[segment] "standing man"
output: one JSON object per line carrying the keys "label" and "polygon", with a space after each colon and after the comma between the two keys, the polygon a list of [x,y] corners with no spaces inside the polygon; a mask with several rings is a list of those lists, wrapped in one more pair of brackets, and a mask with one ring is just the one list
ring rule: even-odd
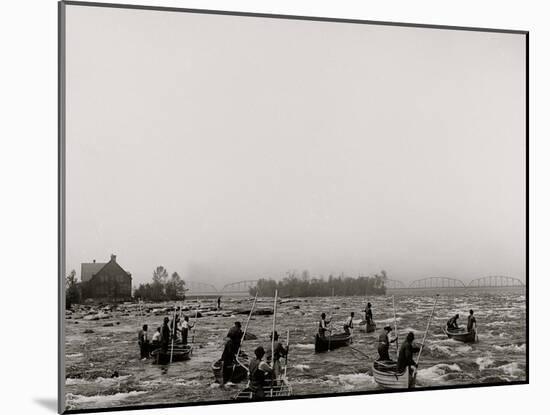
{"label": "standing man", "polygon": [[378,341],[378,350],[379,356],[378,361],[387,360],[391,360],[389,354],[389,345],[397,340],[397,336],[390,341],[389,338],[389,334],[392,330],[391,326],[385,326],[382,333],[380,335]]}
{"label": "standing man", "polygon": [[181,325],[181,329],[182,341],[183,345],[186,345],[188,340],[188,335],[189,329],[194,327],[194,324],[190,323],[189,321],[189,317],[185,316],[183,321]]}
{"label": "standing man", "polygon": [[414,333],[410,331],[407,335],[406,339],[401,346],[399,352],[397,364],[397,369],[399,373],[403,372],[408,366],[409,370],[409,376],[411,373],[411,366],[417,367],[417,363],[413,360],[413,354],[419,352],[419,348],[413,345],[414,337]]}
{"label": "standing man", "polygon": [[161,346],[163,353],[166,353],[168,349],[168,346],[170,342],[170,332],[169,321],[170,321],[169,317],[165,317],[163,321],[163,325],[161,329]]}
{"label": "standing man", "polygon": [[235,356],[236,358],[240,347],[241,341],[243,335],[243,331],[241,329],[241,323],[238,321],[234,322],[234,326],[230,328],[228,332],[226,338],[227,336],[230,340],[231,339],[234,358]]}
{"label": "standing man", "polygon": [[157,348],[160,347],[161,341],[161,327],[158,327],[152,338],[151,347],[152,351],[153,350]]}
{"label": "standing man", "polygon": [[217,310],[220,310],[221,308],[221,297],[220,295],[217,299]]}
{"label": "standing man", "polygon": [[138,336],[138,342],[140,349],[140,356],[141,360],[146,360],[149,356],[149,343],[147,329],[148,331],[148,325],[144,324],[141,330],[139,331]]}
{"label": "standing man", "polygon": [[230,338],[226,337],[224,344],[224,348],[222,354],[221,359],[223,362],[223,366],[229,366],[233,364],[235,355],[234,356],[233,349],[234,349],[232,340]]}
{"label": "standing man", "polygon": [[472,332],[473,330],[477,329],[477,324],[476,319],[473,314],[474,314],[474,312],[471,308],[469,311],[469,315],[467,319],[467,330],[468,332]]}
{"label": "standing man", "polygon": [[327,314],[323,313],[321,314],[321,318],[319,322],[319,336],[321,337],[325,337],[325,335],[326,331],[329,331],[328,326],[330,324],[330,320],[327,321],[326,319],[326,315]]}
{"label": "standing man", "polygon": [[353,329],[353,322],[354,312],[351,312],[349,317],[346,320],[346,321],[343,326],[344,332],[348,335],[350,335],[351,334],[350,329]]}
{"label": "standing man", "polygon": [[[179,313],[176,312],[175,316],[173,317],[171,322],[170,323],[170,327],[172,331],[172,336],[174,337],[174,341],[177,341],[178,337],[178,336],[177,332],[180,331],[180,322]],[[176,309],[179,310],[179,309],[180,308]]]}
{"label": "standing man", "polygon": [[373,323],[373,316],[370,302],[368,302],[367,305],[366,309],[364,310],[365,312],[365,319],[367,323],[367,325],[372,325]]}
{"label": "standing man", "polygon": [[265,397],[264,393],[263,388],[266,382],[266,378],[268,374],[273,375],[273,370],[266,362],[262,360],[265,354],[265,350],[262,346],[258,346],[254,352],[256,358],[252,359],[249,365],[249,386],[254,394],[253,399],[261,399]]}
{"label": "standing man", "polygon": [[[275,380],[280,380],[282,370],[281,369],[280,359],[286,356],[288,352],[288,346],[286,347],[278,340],[279,338],[277,331],[274,331],[273,336],[269,336],[273,338],[273,358],[274,362],[271,365],[273,372],[273,376]],[[271,350],[269,349],[267,353],[267,357],[268,363],[270,363],[271,357]]]}

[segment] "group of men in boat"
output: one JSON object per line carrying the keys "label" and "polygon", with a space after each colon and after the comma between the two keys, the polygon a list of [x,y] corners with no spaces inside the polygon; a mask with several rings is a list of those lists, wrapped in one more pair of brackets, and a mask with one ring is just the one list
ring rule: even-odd
{"label": "group of men in boat", "polygon": [[[248,368],[249,374],[249,387],[255,398],[260,399],[264,397],[264,388],[265,384],[277,385],[281,378],[282,372],[280,360],[288,355],[288,344],[286,348],[279,340],[278,332],[274,331],[270,337],[273,349],[269,346],[268,353],[261,344],[254,351],[254,358],[250,360]],[[172,319],[165,317],[162,326],[157,328],[150,342],[148,336],[148,325],[144,324],[138,335],[138,341],[141,359],[149,359],[151,351],[160,348],[163,352],[167,352],[169,345],[174,341],[178,341],[178,332],[181,333],[181,344],[187,344],[189,330],[194,326],[185,315],[182,322],[177,312]],[[245,335],[240,324],[237,320],[227,333],[224,348],[221,359],[225,366],[239,364],[240,347]],[[417,363],[413,360],[413,354],[419,352],[419,347],[414,344],[414,332],[409,332],[399,349],[396,363],[398,372],[402,372],[407,368],[416,367]],[[391,361],[389,353],[390,344],[398,341],[398,337],[390,338],[392,327],[388,325],[384,327],[378,339],[378,361]],[[330,328],[331,320],[322,312],[318,327],[319,336],[324,337],[333,330]],[[354,326],[353,319],[356,314],[352,311],[342,326],[346,335],[350,335]],[[364,311],[366,324],[374,325],[372,306],[369,301]],[[459,330],[458,321],[460,315],[456,314],[448,320],[447,325],[448,330]],[[469,315],[467,319],[467,331],[470,332],[475,329],[476,323],[473,310],[469,310]],[[267,360],[263,359],[267,354]]]}
{"label": "group of men in boat", "polygon": [[[327,320],[325,313],[322,313],[318,325],[318,333],[320,337],[324,338],[327,334],[328,331],[329,335],[332,331],[332,328],[330,328],[331,320]],[[354,327],[353,319],[356,313],[352,312],[345,321],[343,325],[344,334],[351,335],[351,331]]]}
{"label": "group of men in boat", "polygon": [[[331,320],[327,320],[325,312],[323,312],[319,321],[318,328],[318,332],[320,337],[324,338],[329,331],[329,333],[333,330],[330,328]],[[353,319],[356,314],[352,311],[345,321],[343,325],[344,334],[351,335],[351,331],[354,327]],[[369,327],[375,324],[373,319],[372,306],[369,301],[364,311],[365,315],[365,322]]]}
{"label": "group of men in boat", "polygon": [[[466,329],[468,333],[472,332],[476,327],[476,320],[474,316],[474,311],[470,309],[469,314],[467,318],[467,325]],[[460,330],[458,323],[459,318],[459,314],[456,314],[447,321],[447,329],[453,331]]]}
{"label": "group of men in boat", "polygon": [[[404,342],[400,346],[397,358],[397,372],[403,372],[408,367],[412,366],[416,367],[417,365],[413,358],[413,354],[418,353],[420,349],[414,343],[414,332],[409,332],[406,337]],[[392,330],[392,326],[385,326],[382,332],[379,336],[378,343],[378,350],[379,356],[378,361],[391,361],[389,354],[389,350],[390,344],[399,340],[397,336],[390,340],[389,335]]]}
{"label": "group of men in boat", "polygon": [[[148,325],[144,324],[138,334],[138,343],[140,350],[140,358],[144,360],[150,357],[152,351],[159,349],[164,353],[168,352],[168,347],[174,342],[180,342],[185,345],[188,344],[188,338],[189,330],[194,327],[194,324],[190,322],[188,316],[184,316],[182,322],[178,313],[177,312],[171,321],[169,317],[164,318],[162,326],[157,328],[150,341],[149,338]],[[181,335],[181,340],[178,334],[179,332]]]}
{"label": "group of men in boat", "polygon": [[[413,358],[413,354],[419,352],[420,348],[414,345],[414,332],[409,332],[400,347],[397,358],[397,369],[400,373],[407,368],[412,366],[416,367],[416,363]],[[378,339],[378,361],[391,361],[389,353],[390,344],[399,340],[397,336],[391,339],[389,336],[392,331],[392,326],[385,326]],[[330,327],[331,321],[326,318],[326,314],[322,312],[318,327],[319,336],[324,338],[331,331]],[[374,325],[372,306],[369,301],[364,311],[365,315],[365,323],[368,325]],[[345,334],[351,335],[350,329],[353,329],[353,324],[354,312],[351,312],[349,317],[345,321],[343,327]],[[476,323],[473,310],[469,310],[469,315],[467,319],[467,331],[470,332],[475,329]],[[455,316],[451,317],[447,323],[447,329],[459,329],[457,321],[460,315],[456,314]]]}
{"label": "group of men in boat", "polygon": [[[275,330],[270,336],[270,340],[273,348],[269,347],[267,353],[267,360],[263,359],[267,352],[262,345],[258,346],[254,351],[254,358],[250,360],[248,368],[249,374],[249,387],[254,394],[254,397],[260,399],[264,397],[264,392],[263,388],[266,384],[275,385],[281,380],[282,372],[281,359],[286,357],[289,349],[280,342],[278,333]],[[239,364],[239,356],[241,344],[244,338],[244,333],[241,328],[241,323],[236,321],[227,334],[221,359],[224,366]]]}

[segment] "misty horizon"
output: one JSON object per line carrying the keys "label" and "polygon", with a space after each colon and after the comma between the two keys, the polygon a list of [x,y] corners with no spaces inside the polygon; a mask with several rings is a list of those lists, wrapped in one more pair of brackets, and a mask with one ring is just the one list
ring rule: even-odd
{"label": "misty horizon", "polygon": [[522,36],[502,33],[439,30],[436,37],[431,29],[270,19],[77,7],[67,9],[66,224],[66,269],[80,273],[81,262],[107,262],[114,253],[119,264],[132,275],[134,286],[150,281],[155,268],[161,265],[185,279],[217,285],[261,278],[282,279],[289,270],[308,271],[312,276],[373,275],[384,269],[392,280],[409,281],[426,277],[450,277],[465,281],[491,275],[503,275],[526,280],[526,239],[525,42]]}

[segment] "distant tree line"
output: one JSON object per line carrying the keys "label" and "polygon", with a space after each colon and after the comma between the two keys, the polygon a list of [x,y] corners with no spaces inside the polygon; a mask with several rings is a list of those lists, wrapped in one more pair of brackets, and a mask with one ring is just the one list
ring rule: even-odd
{"label": "distant tree line", "polygon": [[158,266],[153,273],[152,282],[138,285],[140,286],[134,290],[134,298],[139,298],[143,300],[154,301],[161,301],[174,300],[181,301],[185,299],[185,292],[186,290],[184,281],[176,271],[169,277],[168,271],[162,266]]}
{"label": "distant tree line", "polygon": [[373,276],[368,276],[350,277],[342,274],[337,277],[330,275],[326,280],[322,277],[311,277],[308,271],[303,271],[300,276],[297,272],[289,272],[285,278],[279,282],[272,279],[260,279],[255,287],[249,289],[250,294],[255,295],[257,291],[262,296],[273,296],[276,288],[278,291],[278,295],[282,297],[308,297],[329,296],[333,295],[338,296],[369,295],[382,295],[386,293],[386,284],[387,276],[385,270]]}
{"label": "distant tree line", "polygon": [[82,296],[81,295],[80,284],[78,283],[75,270],[73,270],[65,277],[65,285],[66,291],[65,295],[66,309],[70,309],[72,304],[80,304]]}

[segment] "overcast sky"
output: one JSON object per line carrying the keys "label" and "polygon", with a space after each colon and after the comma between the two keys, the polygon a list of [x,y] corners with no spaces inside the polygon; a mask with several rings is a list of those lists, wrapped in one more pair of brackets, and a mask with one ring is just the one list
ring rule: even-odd
{"label": "overcast sky", "polygon": [[313,274],[371,274],[385,269],[390,277],[404,281],[431,276],[447,276],[467,280],[492,274],[525,278],[525,40],[523,35],[412,28],[67,6],[66,266],[80,274],[80,262],[105,262],[113,252],[122,266],[133,275],[134,284],[150,280],[154,267],[162,265],[187,279],[217,284],[261,277],[281,278],[289,270],[308,270]]}

